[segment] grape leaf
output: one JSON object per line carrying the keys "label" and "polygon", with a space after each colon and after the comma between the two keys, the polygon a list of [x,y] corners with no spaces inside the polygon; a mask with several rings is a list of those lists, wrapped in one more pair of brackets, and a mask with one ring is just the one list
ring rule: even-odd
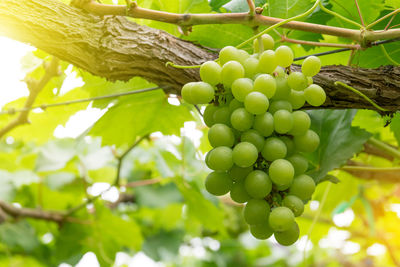
{"label": "grape leaf", "polygon": [[313,3],[312,1],[306,0],[288,0],[284,1],[280,0],[269,0],[268,3],[267,10],[263,13],[269,16],[281,18],[289,18],[300,14],[303,13],[312,7]]}
{"label": "grape leaf", "polygon": [[308,111],[312,121],[311,129],[315,131],[320,137],[320,145],[317,150],[311,156],[312,163],[316,168],[309,173],[317,183],[330,171],[346,163],[346,161],[363,148],[363,144],[370,138],[371,134],[357,127],[352,127],[351,124],[357,110],[314,110],[314,111]]}
{"label": "grape leaf", "polygon": [[51,171],[58,170],[64,167],[76,154],[75,145],[75,141],[72,139],[57,139],[49,142],[39,149],[39,156],[36,165],[36,171]]}
{"label": "grape leaf", "polygon": [[99,120],[93,127],[90,132],[91,135],[102,137],[103,143],[109,145],[114,144],[118,146],[125,144],[129,144],[133,143],[137,136],[142,136],[154,132],[159,131],[165,134],[179,134],[179,129],[183,126],[183,122],[192,119],[192,116],[187,108],[182,105],[178,106],[169,104],[164,93],[160,90],[131,96],[122,100],[116,105],[110,108]]}
{"label": "grape leaf", "polygon": [[16,223],[10,223],[8,222],[0,224],[0,238],[1,242],[7,245],[7,247],[13,250],[27,252],[32,252],[35,248],[39,246],[40,244],[36,236],[35,229],[26,221],[20,221]]}
{"label": "grape leaf", "polygon": [[[246,0],[232,0],[231,1],[223,5],[224,8],[229,11],[235,13],[243,12],[247,12],[249,11],[249,7]],[[255,2],[255,6],[258,7],[263,5],[268,1],[264,0],[256,0]]]}
{"label": "grape leaf", "polygon": [[398,144],[400,144],[400,113],[398,112],[396,112],[394,116],[391,120],[390,129],[393,133],[396,139]]}
{"label": "grape leaf", "polygon": [[143,244],[142,251],[147,255],[153,259],[157,261],[174,261],[178,253],[181,244],[183,241],[184,232],[176,230],[169,232],[162,231],[154,235],[148,237]]}

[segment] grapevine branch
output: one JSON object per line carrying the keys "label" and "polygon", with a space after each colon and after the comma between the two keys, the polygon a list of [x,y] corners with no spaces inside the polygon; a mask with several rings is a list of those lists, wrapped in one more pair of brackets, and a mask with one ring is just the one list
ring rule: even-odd
{"label": "grapevine branch", "polygon": [[[83,9],[90,13],[102,16],[110,15],[125,16],[136,18],[146,19],[164,22],[181,26],[189,26],[209,24],[242,24],[251,26],[272,25],[282,22],[284,19],[265,16],[257,13],[251,14],[247,12],[241,13],[228,13],[206,14],[181,14],[165,12],[142,8],[136,4],[132,4],[127,11],[127,6],[121,5],[108,5],[99,3],[93,0],[73,0],[72,2],[74,5]],[[385,31],[369,31],[363,34],[363,31],[357,30],[316,24],[296,21],[292,21],[280,26],[291,29],[335,36],[347,38],[362,43],[367,43],[371,41],[400,37],[400,29],[393,29]],[[340,17],[360,28],[363,26],[340,15],[335,13],[334,15]],[[324,11],[330,13],[334,13],[320,4],[320,8]]]}
{"label": "grapevine branch", "polygon": [[29,91],[29,95],[24,105],[24,107],[20,114],[13,120],[8,124],[1,129],[0,130],[0,138],[13,129],[24,124],[29,123],[28,116],[31,109],[38,95],[41,91],[52,78],[59,75],[59,60],[54,57],[48,65],[45,64],[45,73],[39,81],[35,81],[28,78],[24,79],[28,82],[27,83]]}

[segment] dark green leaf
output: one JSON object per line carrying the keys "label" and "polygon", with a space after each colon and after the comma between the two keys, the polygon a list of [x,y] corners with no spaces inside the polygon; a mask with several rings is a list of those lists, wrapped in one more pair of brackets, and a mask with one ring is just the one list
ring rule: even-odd
{"label": "dark green leaf", "polygon": [[177,188],[175,184],[169,183],[163,186],[147,186],[135,188],[135,194],[137,198],[137,204],[148,207],[165,207],[172,203],[182,202],[183,200],[182,196],[180,192]]}
{"label": "dark green leaf", "polygon": [[161,232],[147,238],[143,244],[142,250],[150,257],[156,261],[160,261],[160,260],[168,262],[174,261],[178,253],[180,245],[183,241],[183,235],[184,233],[180,231],[176,231],[168,232],[161,231]]}
{"label": "dark green leaf", "polygon": [[40,244],[36,236],[35,230],[31,226],[27,221],[21,221],[16,223],[4,223],[0,224],[0,241],[13,250],[21,250],[24,252],[32,252]]}

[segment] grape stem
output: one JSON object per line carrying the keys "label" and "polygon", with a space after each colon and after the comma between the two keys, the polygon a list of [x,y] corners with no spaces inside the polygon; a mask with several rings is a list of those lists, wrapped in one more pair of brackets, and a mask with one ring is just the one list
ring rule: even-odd
{"label": "grape stem", "polygon": [[386,15],[380,18],[366,26],[365,30],[366,29],[370,29],[374,26],[387,18],[391,16],[393,16],[400,12],[400,8],[397,9]]}
{"label": "grape stem", "polygon": [[400,159],[400,151],[391,146],[390,145],[375,138],[371,137],[367,142],[367,143],[372,145],[386,152],[390,155],[396,158]]}
{"label": "grape stem", "polygon": [[396,171],[400,171],[400,167],[388,167],[384,168],[365,166],[344,166],[339,169],[346,171],[348,170],[351,171],[360,171],[377,172],[381,172]]}
{"label": "grape stem", "polygon": [[367,101],[373,106],[377,109],[384,112],[390,111],[386,109],[381,107],[378,105],[367,96],[363,93],[356,89],[342,82],[338,81],[337,81],[333,84],[338,87],[339,86],[343,87],[355,93],[363,98]]}
{"label": "grape stem", "polygon": [[356,6],[360,19],[362,27],[364,28],[365,26],[364,20],[359,6],[358,0],[354,0]]}
{"label": "grape stem", "polygon": [[169,66],[180,69],[190,69],[199,68],[202,66],[200,65],[193,65],[189,66],[185,65],[178,65],[174,63],[169,61],[169,62],[166,63],[165,66]]}
{"label": "grape stem", "polygon": [[254,16],[255,14],[255,5],[253,1],[254,0],[247,0],[247,3],[249,7],[249,14]]}
{"label": "grape stem", "polygon": [[286,37],[288,36],[282,35],[281,36],[281,41],[284,42],[292,43],[297,44],[307,45],[321,47],[332,47],[347,48],[355,50],[361,49],[361,46],[358,44],[352,45],[354,44],[347,44],[331,43],[317,42],[301,40],[293,39]]}
{"label": "grape stem", "polygon": [[365,28],[360,24],[341,15],[324,7],[322,3],[319,4],[319,5],[322,11],[323,11],[344,21],[354,25],[361,29]]}

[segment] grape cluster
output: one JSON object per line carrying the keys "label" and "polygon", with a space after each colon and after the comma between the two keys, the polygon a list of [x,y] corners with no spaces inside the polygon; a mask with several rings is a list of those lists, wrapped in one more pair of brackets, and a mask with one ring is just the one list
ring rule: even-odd
{"label": "grape cluster", "polygon": [[304,206],[311,197],[315,189],[314,180],[305,173],[308,169],[308,162],[303,153],[309,153],[316,150],[320,141],[318,135],[310,129],[311,120],[306,112],[299,110],[306,102],[312,106],[320,106],[325,102],[326,96],[324,90],[313,82],[312,77],[320,71],[321,65],[319,58],[312,56],[305,59],[301,67],[301,72],[289,72],[294,58],[293,51],[287,46],[282,45],[274,50],[274,40],[268,35],[263,35],[261,39],[264,51],[260,53],[258,39],[254,43],[254,54],[250,55],[246,51],[230,46],[224,47],[220,52],[218,60],[205,62],[200,69],[201,82],[191,82],[182,87],[182,96],[185,101],[194,104],[207,104],[203,117],[205,124],[209,127],[208,138],[213,149],[207,154],[205,160],[208,167],[213,170],[206,178],[205,187],[209,193],[218,196],[230,193],[231,199],[238,203],[246,203],[244,210],[244,219],[250,226],[251,235],[259,239],[267,239],[273,234],[279,243],[286,246],[294,243],[299,238],[299,228],[294,218],[303,214]]}

